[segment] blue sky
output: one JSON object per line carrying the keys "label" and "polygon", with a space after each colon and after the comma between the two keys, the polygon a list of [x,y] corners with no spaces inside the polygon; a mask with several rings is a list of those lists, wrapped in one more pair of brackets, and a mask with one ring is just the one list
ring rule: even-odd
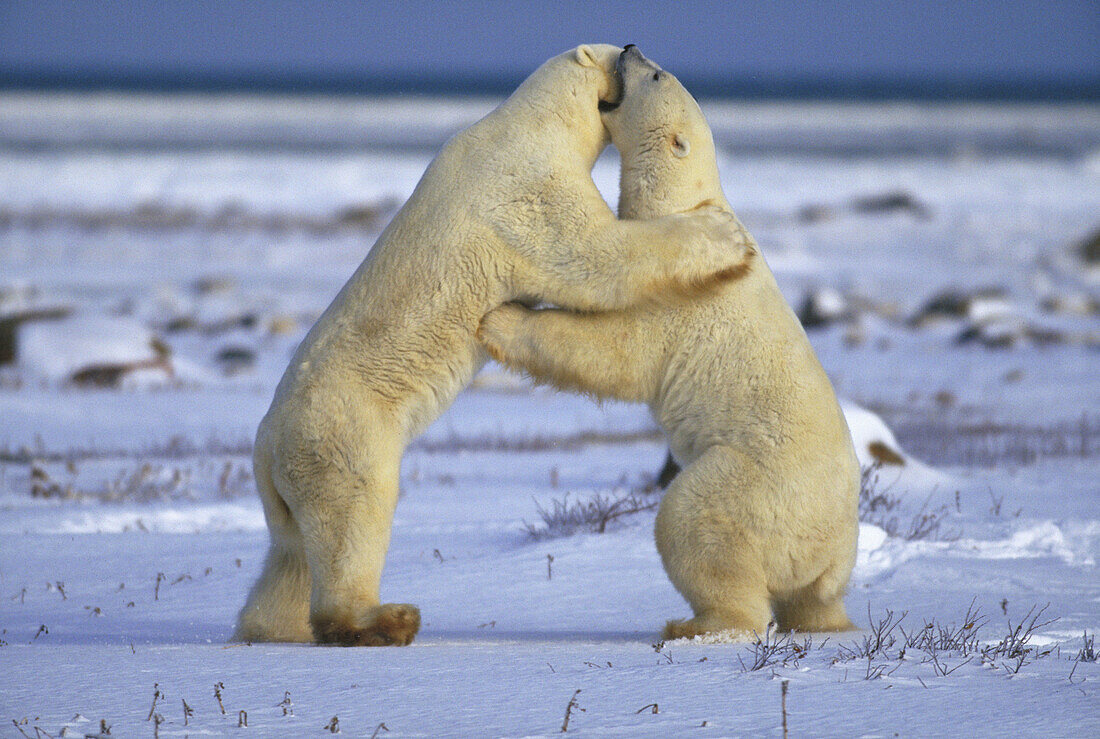
{"label": "blue sky", "polygon": [[425,2],[273,1],[233,2],[4,0],[0,5],[0,79],[135,81],[154,79],[184,84],[225,83],[318,84],[346,79],[435,79],[491,82],[511,86],[544,59],[581,42],[638,43],[645,53],[685,79],[714,85],[731,80],[762,87],[805,80],[823,86],[912,80],[976,87],[992,85],[1085,86],[1100,79],[1100,6],[1094,1],[882,2],[869,0],[737,2],[661,2],[610,0],[599,2]]}

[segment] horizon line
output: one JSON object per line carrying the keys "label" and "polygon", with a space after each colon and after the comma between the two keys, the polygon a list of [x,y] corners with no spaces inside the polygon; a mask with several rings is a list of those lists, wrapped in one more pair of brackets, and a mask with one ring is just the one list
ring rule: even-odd
{"label": "horizon line", "polygon": [[[183,93],[240,93],[346,95],[412,94],[465,97],[509,95],[524,79],[521,75],[460,73],[428,74],[305,73],[281,74],[262,72],[222,73],[115,72],[100,71],[83,72],[55,71],[0,71],[0,91],[139,92]],[[682,74],[677,76],[697,98],[868,100],[942,100],[1091,102],[1100,101],[1100,75],[1071,78],[1035,75],[975,78],[941,75],[877,76],[806,75],[728,76]]]}

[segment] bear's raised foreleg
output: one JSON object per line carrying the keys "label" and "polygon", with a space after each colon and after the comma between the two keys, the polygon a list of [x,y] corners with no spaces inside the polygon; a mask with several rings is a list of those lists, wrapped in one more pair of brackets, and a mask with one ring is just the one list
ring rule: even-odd
{"label": "bear's raised foreleg", "polygon": [[660,351],[646,352],[645,323],[634,313],[577,313],[553,309],[532,310],[516,304],[505,304],[483,317],[477,336],[497,361],[508,367],[526,372],[537,380],[560,388],[631,401],[649,401],[657,382],[657,359]]}
{"label": "bear's raised foreleg", "polygon": [[[552,249],[531,256],[528,266],[536,269],[534,274],[519,273],[517,293],[533,295],[544,301],[570,310],[603,311],[619,310],[649,303],[674,303],[704,294],[747,273],[757,252],[754,240],[730,212],[713,207],[704,208],[643,221],[617,220],[610,212],[577,241],[566,240],[553,244]],[[523,254],[525,248],[519,244],[516,249]]]}

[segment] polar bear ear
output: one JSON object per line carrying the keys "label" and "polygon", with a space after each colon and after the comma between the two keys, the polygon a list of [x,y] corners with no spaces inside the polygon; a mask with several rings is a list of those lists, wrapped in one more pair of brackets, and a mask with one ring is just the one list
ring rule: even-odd
{"label": "polar bear ear", "polygon": [[689,155],[691,148],[690,142],[686,137],[678,133],[673,135],[671,143],[673,154],[678,158],[683,158]]}
{"label": "polar bear ear", "polygon": [[575,51],[575,59],[580,65],[592,67],[599,66],[594,52],[589,45],[579,45]]}

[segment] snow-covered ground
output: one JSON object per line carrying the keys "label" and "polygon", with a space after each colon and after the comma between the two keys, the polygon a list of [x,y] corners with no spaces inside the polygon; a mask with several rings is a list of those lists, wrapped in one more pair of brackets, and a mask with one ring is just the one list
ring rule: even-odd
{"label": "snow-covered ground", "polygon": [[[760,645],[656,642],[663,621],[689,612],[664,575],[652,541],[652,479],[664,460],[665,445],[644,408],[553,393],[489,366],[407,453],[382,597],[421,606],[425,624],[405,650],[226,644],[235,616],[266,552],[266,532],[250,473],[250,441],[292,349],[353,270],[448,133],[487,109],[482,100],[334,101],[6,96],[0,98],[0,721],[11,736],[96,734],[103,719],[115,735],[321,735],[334,725],[354,736],[533,736],[560,733],[568,709],[569,733],[626,736],[780,736],[785,720],[792,736],[1088,736],[1100,733],[1100,671],[1088,641],[1100,627],[1100,274],[1073,251],[1100,223],[1100,114],[1095,107],[711,105],[727,192],[797,308],[809,294],[830,317],[809,335],[843,398],[863,461],[875,440],[904,459],[868,474],[858,561],[846,603],[863,632],[788,640],[768,634]],[[622,499],[646,510],[564,536],[539,513],[564,504]],[[596,182],[614,203],[618,164],[610,155],[597,164]]]}

